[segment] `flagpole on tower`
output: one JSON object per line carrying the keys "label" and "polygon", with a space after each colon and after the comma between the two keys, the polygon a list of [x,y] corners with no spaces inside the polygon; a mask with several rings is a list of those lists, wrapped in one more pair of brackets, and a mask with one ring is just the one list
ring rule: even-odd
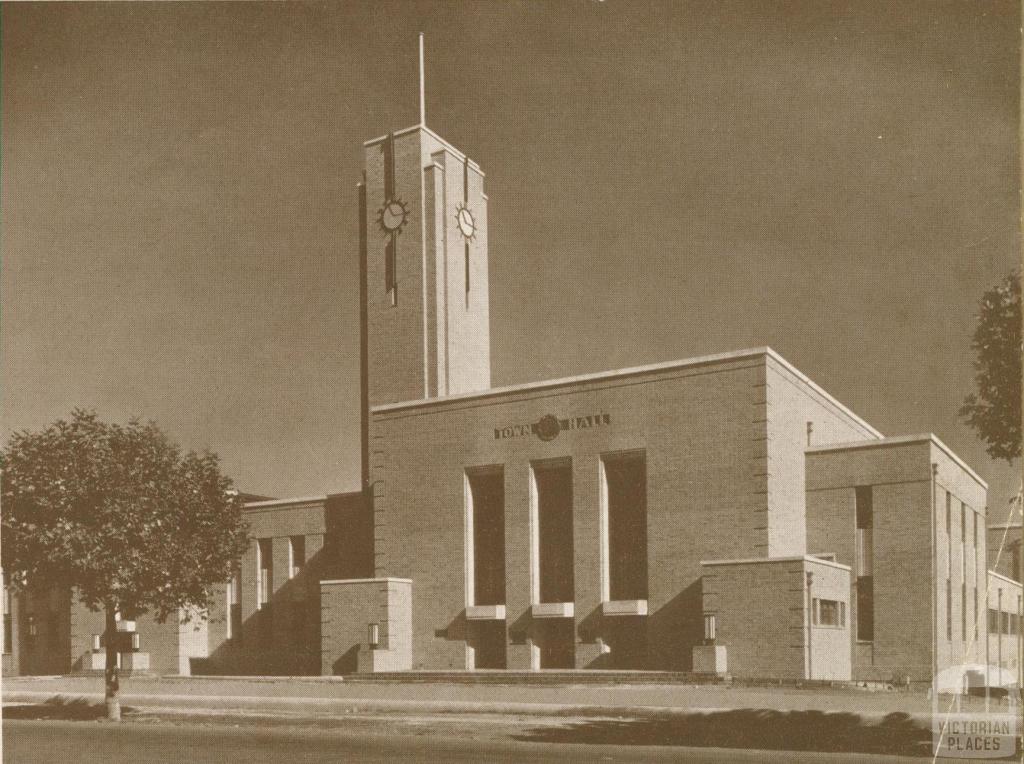
{"label": "flagpole on tower", "polygon": [[425,84],[424,61],[424,34],[419,32],[419,103],[420,125],[425,127]]}

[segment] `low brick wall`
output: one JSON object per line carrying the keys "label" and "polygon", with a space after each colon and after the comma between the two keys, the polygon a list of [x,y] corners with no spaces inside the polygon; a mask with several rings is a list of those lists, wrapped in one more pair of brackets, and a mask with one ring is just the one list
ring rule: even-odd
{"label": "low brick wall", "polygon": [[[702,562],[702,591],[705,614],[716,616],[716,644],[727,647],[727,672],[739,678],[806,679],[844,681],[851,677],[849,614],[849,567],[810,557],[786,558]],[[806,584],[806,573],[813,574],[812,597],[841,602],[846,613],[841,626],[816,625],[810,626],[810,651],[808,647],[808,602]]]}
{"label": "low brick wall", "polygon": [[[409,579],[387,578],[328,580],[320,582],[321,601],[322,675],[409,670],[412,665],[412,583]],[[379,640],[376,649],[368,644],[369,624],[378,624]]]}

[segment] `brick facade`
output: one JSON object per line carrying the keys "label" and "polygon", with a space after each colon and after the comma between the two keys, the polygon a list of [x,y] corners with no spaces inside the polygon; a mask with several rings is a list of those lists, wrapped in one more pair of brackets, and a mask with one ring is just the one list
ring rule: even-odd
{"label": "brick facade", "polygon": [[[715,616],[716,630],[715,644],[725,647],[729,674],[741,678],[844,680],[850,678],[849,623],[849,567],[810,557],[797,557],[750,560],[709,561],[703,563],[702,588],[704,614]],[[841,603],[841,616],[833,626],[813,617],[813,603],[815,599]]]}
{"label": "brick facade", "polygon": [[[551,631],[550,621],[531,617],[530,471],[552,460],[565,460],[572,470],[574,613],[572,620],[574,663],[579,668],[618,665],[614,633],[621,617],[604,614],[600,586],[599,459],[613,453],[642,452],[647,464],[647,614],[632,626],[648,648],[632,667],[683,670],[690,668],[690,648],[702,640],[701,560],[769,556],[770,526],[777,515],[778,547],[790,526],[802,524],[803,500],[794,499],[793,478],[777,473],[773,493],[769,465],[802,457],[807,420],[821,420],[820,437],[863,437],[874,432],[770,351],[750,352],[446,399],[377,407],[373,423],[377,574],[413,578],[414,668],[461,668],[466,665],[464,482],[465,470],[500,466],[504,471],[507,667],[522,669],[536,667],[535,654]],[[546,414],[580,425],[545,442],[529,429]],[[785,545],[803,548],[802,532]],[[587,423],[605,416],[609,423]]]}
{"label": "brick facade", "polygon": [[[983,660],[985,625],[980,614],[975,637],[975,602],[982,600],[985,577],[985,511],[987,486],[933,435],[810,448],[807,455],[807,505],[808,549],[814,553],[832,553],[839,562],[853,567],[851,595],[853,619],[853,675],[858,679],[928,681],[936,669]],[[861,617],[857,604],[858,569],[855,520],[857,489],[870,489],[873,507],[872,570],[874,638],[858,640],[856,625]],[[946,523],[946,496],[948,492],[950,509],[949,532]],[[933,624],[936,628],[937,642],[933,649]]]}

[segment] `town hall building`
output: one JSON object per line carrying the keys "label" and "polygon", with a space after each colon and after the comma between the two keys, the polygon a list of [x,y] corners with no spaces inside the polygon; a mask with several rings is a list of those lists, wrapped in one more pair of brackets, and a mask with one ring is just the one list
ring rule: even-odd
{"label": "town hall building", "polygon": [[[361,491],[286,499],[253,498],[244,505],[252,543],[207,616],[161,626],[145,616],[124,623],[123,669],[168,674],[340,674],[408,671],[590,669],[655,670],[754,678],[926,682],[949,667],[997,664],[1006,670],[1002,683],[1019,681],[1021,584],[987,567],[987,483],[933,434],[885,436],[770,348],[756,348],[559,379],[492,388],[489,315],[487,198],[481,166],[422,124],[365,142],[365,171],[358,188],[361,278]],[[59,593],[5,600],[5,673],[64,673],[101,670],[103,618]]]}

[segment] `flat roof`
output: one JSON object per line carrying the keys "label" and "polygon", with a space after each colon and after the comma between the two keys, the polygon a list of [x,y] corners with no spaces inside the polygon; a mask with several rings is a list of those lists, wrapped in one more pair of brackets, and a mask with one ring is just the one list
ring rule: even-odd
{"label": "flat roof", "polygon": [[1024,584],[1016,580],[998,572],[991,569],[987,571],[988,575],[1002,580],[1017,587],[1022,587]]}
{"label": "flat roof", "polygon": [[764,357],[771,358],[807,386],[878,438],[885,437],[880,432],[818,385],[770,347],[761,347],[721,353],[566,377],[438,397],[378,405],[371,408],[374,413],[382,413],[442,405],[453,402],[476,400],[506,395],[622,378],[638,375],[705,365],[710,365],[751,358]]}
{"label": "flat roof", "polygon": [[268,509],[302,504],[321,503],[326,502],[328,497],[324,495],[279,499],[246,503],[243,505],[243,509]]}
{"label": "flat roof", "polygon": [[701,561],[701,566],[715,566],[761,564],[792,562],[799,561],[820,564],[848,571],[852,570],[850,566],[811,555],[797,555],[781,557],[728,559],[719,560]]}
{"label": "flat roof", "polygon": [[810,454],[823,452],[875,448],[892,447],[922,443],[932,443],[940,449],[977,482],[987,490],[989,485],[965,462],[940,439],[933,432],[913,435],[897,436],[873,440],[857,441],[822,445],[807,448],[806,453]]}

